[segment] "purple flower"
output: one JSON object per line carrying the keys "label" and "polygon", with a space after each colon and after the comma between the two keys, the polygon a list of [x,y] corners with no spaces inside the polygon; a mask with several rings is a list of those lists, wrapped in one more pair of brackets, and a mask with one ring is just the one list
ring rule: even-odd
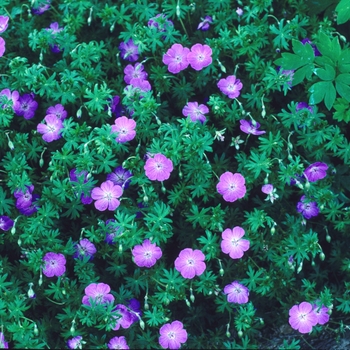
{"label": "purple flower", "polygon": [[289,311],[289,323],[293,329],[297,330],[301,333],[308,333],[312,331],[312,327],[317,324],[317,316],[313,311],[313,307],[310,303],[306,302],[302,302],[302,303],[298,305],[294,305]]}
{"label": "purple flower", "polygon": [[32,197],[32,203],[27,207],[22,207],[18,208],[19,212],[24,215],[29,216],[38,211],[39,207],[36,202],[40,197],[36,194],[33,194]]}
{"label": "purple flower", "polygon": [[24,193],[22,190],[18,189],[14,192],[14,196],[17,200],[16,201],[16,207],[17,209],[21,209],[28,208],[32,203],[33,196],[32,193],[34,189],[34,185],[29,185],[31,186],[26,185],[26,190]]}
{"label": "purple flower", "polygon": [[55,106],[52,106],[47,109],[46,113],[50,115],[55,115],[56,117],[57,118],[63,121],[63,120],[67,118],[67,112],[64,108],[64,106],[60,104],[56,104]]}
{"label": "purple flower", "polygon": [[[63,30],[63,28],[60,28],[58,22],[55,22],[50,24],[50,28],[47,28],[45,29],[52,33],[52,39],[55,40],[56,38],[56,34]],[[50,44],[50,49],[53,53],[57,53],[61,52],[59,45],[55,44]]]}
{"label": "purple flower", "polygon": [[236,225],[232,230],[230,229],[225,229],[222,233],[222,237],[221,248],[222,252],[229,255],[232,259],[238,259],[243,257],[245,251],[249,250],[250,244],[249,240],[242,239],[245,233],[244,229]]}
{"label": "purple flower", "polygon": [[66,260],[63,254],[59,253],[56,253],[58,254],[51,252],[44,254],[46,255],[42,258],[45,264],[43,271],[44,275],[47,277],[51,277],[56,276],[58,277],[64,274],[66,270],[65,263],[66,265]]}
{"label": "purple flower", "polygon": [[235,281],[230,284],[225,286],[224,290],[224,294],[226,294],[228,302],[236,303],[240,304],[244,304],[248,302],[249,292],[248,288],[241,284],[237,281]]}
{"label": "purple flower", "polygon": [[129,39],[127,43],[123,42],[119,45],[119,49],[121,52],[121,57],[124,59],[129,61],[130,62],[134,62],[138,60],[138,56],[139,52],[138,51],[138,46],[134,44],[133,40],[131,39]]}
{"label": "purple flower", "polygon": [[283,79],[284,78],[288,78],[287,85],[291,87],[292,86],[292,82],[295,70],[284,70],[280,67],[278,67],[278,73],[280,73]]}
{"label": "purple flower", "polygon": [[108,210],[113,211],[121,204],[118,198],[122,196],[123,192],[122,188],[118,185],[114,185],[112,181],[107,180],[107,181],[102,183],[100,187],[97,187],[92,190],[91,195],[92,199],[97,200],[94,204],[96,209],[100,211],[105,211],[108,207]]}
{"label": "purple flower", "polygon": [[42,139],[47,142],[51,142],[57,140],[61,138],[61,132],[63,129],[63,125],[62,120],[57,118],[55,115],[51,114],[45,116],[45,120],[46,124],[40,123],[37,127],[37,132],[43,134]]}
{"label": "purple flower", "polygon": [[8,349],[8,342],[5,341],[5,338],[3,333],[1,331],[0,334],[0,348],[3,349]]}
{"label": "purple flower", "polygon": [[152,28],[156,28],[159,32],[165,32],[168,26],[169,27],[173,27],[173,22],[170,20],[168,20],[165,14],[159,14],[149,20],[148,23],[148,27]]}
{"label": "purple flower", "polygon": [[243,85],[239,79],[236,79],[236,76],[232,75],[230,76],[229,76],[225,79],[220,79],[217,85],[221,92],[228,96],[228,97],[232,99],[236,98],[240,95],[240,91],[243,87]]}
{"label": "purple flower", "polygon": [[108,346],[109,349],[130,349],[128,345],[124,336],[119,336],[121,337],[114,337],[109,341]]}
{"label": "purple flower", "polygon": [[4,231],[7,231],[13,227],[14,223],[14,221],[7,216],[0,216],[0,229]]}
{"label": "purple flower", "polygon": [[142,80],[146,80],[148,76],[147,72],[145,72],[143,71],[144,67],[141,63],[136,63],[134,67],[130,64],[125,67],[124,72],[125,76],[124,77],[124,81],[128,84],[130,84],[131,80],[136,78],[140,78]]}
{"label": "purple flower", "polygon": [[209,66],[212,62],[212,50],[208,45],[196,44],[191,47],[191,52],[187,54],[187,59],[192,68],[198,71],[202,70],[205,67]]}
{"label": "purple flower", "polygon": [[25,95],[19,97],[18,102],[15,106],[14,104],[14,109],[15,113],[19,116],[23,116],[24,118],[28,120],[33,118],[36,110],[38,108],[38,104],[34,99],[34,94],[32,93],[30,94],[23,94]]}
{"label": "purple flower", "polygon": [[120,315],[120,317],[118,318],[114,317],[116,320],[116,324],[113,330],[119,330],[120,328],[121,327],[125,329],[129,328],[135,321],[135,315],[133,315],[125,305],[119,304],[113,309],[113,311],[117,311]]}
{"label": "purple flower", "polygon": [[115,140],[119,143],[124,143],[130,141],[134,139],[136,135],[136,131],[134,130],[136,126],[136,122],[132,119],[129,119],[124,116],[120,117],[115,120],[115,125],[112,126],[112,131],[113,133],[117,133],[118,135]]}
{"label": "purple flower", "polygon": [[124,189],[126,189],[129,187],[130,181],[131,176],[132,178],[132,173],[126,169],[125,169],[121,166],[119,166],[115,168],[113,172],[107,175],[107,180],[108,180],[112,181],[115,185],[119,185],[120,186]]}
{"label": "purple flower", "polygon": [[181,344],[186,342],[188,337],[187,331],[183,328],[183,323],[177,320],[166,324],[161,327],[159,332],[160,332],[159,343],[163,349],[179,349],[181,346]]}
{"label": "purple flower", "polygon": [[300,202],[298,202],[297,207],[297,211],[303,215],[305,219],[310,219],[310,218],[318,215],[319,213],[319,209],[316,202],[310,202],[310,201],[306,199],[305,195],[304,194],[301,198]]}
{"label": "purple flower", "polygon": [[114,96],[111,102],[110,108],[111,112],[115,114],[117,118],[118,117],[123,115],[121,114],[125,114],[125,112],[122,105],[120,103],[120,98],[117,94],[116,96]]}
{"label": "purple flower", "polygon": [[197,30],[207,31],[210,27],[210,23],[211,25],[213,22],[212,17],[210,16],[205,16],[204,19],[202,17],[202,22],[200,22],[197,28]]}
{"label": "purple flower", "polygon": [[313,108],[310,106],[305,102],[299,102],[296,106],[296,111],[299,111],[303,109],[308,109],[312,114],[313,112]]}
{"label": "purple flower", "polygon": [[7,16],[0,16],[0,33],[1,33],[5,32],[8,27],[8,25],[9,17]]}
{"label": "purple flower", "polygon": [[317,318],[317,324],[323,325],[329,321],[330,316],[328,313],[329,309],[323,305],[321,306],[317,306],[317,304],[313,304],[313,311],[315,314]]}
{"label": "purple flower", "polygon": [[324,163],[320,162],[315,162],[305,169],[304,174],[306,178],[307,178],[309,182],[315,182],[318,180],[325,178],[327,175],[327,173],[328,165]]}
{"label": "purple flower", "polygon": [[74,253],[73,258],[78,258],[82,259],[87,256],[88,257],[90,257],[90,261],[93,257],[93,256],[97,251],[95,245],[87,239],[85,238],[81,240],[80,241],[75,247],[76,252]]}
{"label": "purple flower", "polygon": [[195,277],[196,275],[199,276],[204,272],[206,268],[206,264],[204,263],[205,257],[201,250],[194,250],[190,248],[187,248],[182,250],[178,256],[175,261],[175,269],[181,273],[184,278],[191,279]]}
{"label": "purple flower", "polygon": [[158,153],[159,154],[155,154],[153,158],[148,158],[146,162],[144,167],[146,176],[151,180],[163,181],[168,179],[173,169],[173,164],[171,160],[166,157],[162,154]]}
{"label": "purple flower", "polygon": [[149,239],[147,239],[143,241],[142,245],[136,245],[132,250],[132,256],[133,254],[135,264],[140,267],[145,267],[149,268],[155,265],[156,261],[161,258],[162,254],[162,252],[160,248],[154,243],[152,244]]}
{"label": "purple flower", "polygon": [[168,66],[168,71],[174,74],[176,74],[185,69],[188,67],[189,63],[187,59],[188,55],[191,51],[187,48],[185,48],[180,44],[173,44],[170,49],[168,49],[167,53],[163,55],[163,57],[162,62],[166,65]]}
{"label": "purple flower", "polygon": [[140,307],[140,303],[136,298],[135,300],[134,298],[129,300],[128,307],[134,321],[135,322],[139,320],[142,314]]}
{"label": "purple flower", "polygon": [[[88,179],[87,180],[88,172],[84,170],[78,173],[76,169],[72,169],[69,174],[70,180],[72,183],[73,187],[76,187],[81,186],[82,182],[83,184],[87,183]],[[93,200],[90,196],[90,191],[89,194],[85,195],[84,193],[81,193],[80,199],[83,204],[91,204]]]}
{"label": "purple flower", "polygon": [[77,336],[70,339],[67,341],[67,345],[69,349],[82,349],[82,336]]}
{"label": "purple flower", "polygon": [[238,16],[242,16],[243,14],[243,10],[240,8],[238,6],[236,12]]}
{"label": "purple flower", "polygon": [[0,38],[0,57],[2,57],[5,52],[6,48],[5,49],[5,44],[6,44],[4,39],[1,37]]}
{"label": "purple flower", "polygon": [[245,196],[246,192],[245,182],[245,178],[239,173],[234,174],[230,172],[225,172],[220,176],[220,180],[216,187],[218,192],[222,195],[225,201],[229,202],[233,202]]}
{"label": "purple flower", "polygon": [[321,54],[319,50],[317,49],[316,45],[311,42],[313,41],[311,41],[307,38],[303,39],[301,42],[304,46],[307,42],[308,43],[312,46],[314,52],[314,56],[321,56]]}
{"label": "purple flower", "polygon": [[82,299],[82,304],[89,306],[91,306],[90,300],[91,301],[92,301],[96,304],[100,304],[113,303],[115,299],[113,295],[109,294],[110,290],[111,290],[109,285],[104,283],[90,283],[85,289],[85,294],[83,298]]}
{"label": "purple flower", "polygon": [[149,82],[140,78],[133,78],[132,80],[131,78],[130,84],[133,88],[138,89],[141,91],[145,91],[143,92],[149,91],[151,90],[151,86]]}
{"label": "purple flower", "polygon": [[106,234],[105,242],[108,244],[114,244],[115,242],[116,237],[117,237],[122,234],[122,229],[118,226],[116,226],[116,220],[112,219],[108,219],[105,223],[107,231]]}
{"label": "purple flower", "polygon": [[207,106],[203,104],[198,105],[198,102],[188,102],[186,106],[183,108],[182,113],[185,117],[190,117],[191,121],[195,122],[198,121],[202,123],[203,124],[206,120],[206,118],[204,114],[209,113],[209,110]]}
{"label": "purple flower", "polygon": [[248,134],[259,135],[265,134],[267,132],[265,131],[261,131],[257,130],[260,128],[260,123],[253,121],[255,122],[243,120],[240,120],[240,130]]}
{"label": "purple flower", "polygon": [[46,2],[42,1],[41,1],[40,5],[38,5],[32,8],[32,13],[35,15],[40,15],[47,11],[50,7],[51,0],[46,0]]}
{"label": "purple flower", "polygon": [[262,186],[262,192],[268,195],[266,199],[264,200],[270,200],[272,204],[273,203],[275,199],[276,199],[280,197],[275,193],[276,191],[272,184],[266,184]]}
{"label": "purple flower", "polygon": [[[14,110],[14,106],[18,103],[19,95],[18,91],[14,90],[11,94],[11,90],[9,89],[3,89],[0,93],[0,104],[2,104],[2,108],[4,109],[8,108],[9,105],[7,104],[10,100],[11,102],[11,106],[12,110]],[[2,96],[5,96],[6,98],[5,100]]]}

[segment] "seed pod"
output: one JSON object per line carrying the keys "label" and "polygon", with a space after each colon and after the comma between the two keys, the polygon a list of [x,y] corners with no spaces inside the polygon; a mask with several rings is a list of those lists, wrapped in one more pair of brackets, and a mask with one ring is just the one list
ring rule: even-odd
{"label": "seed pod", "polygon": [[319,256],[321,261],[324,261],[325,259],[325,255],[322,251]]}

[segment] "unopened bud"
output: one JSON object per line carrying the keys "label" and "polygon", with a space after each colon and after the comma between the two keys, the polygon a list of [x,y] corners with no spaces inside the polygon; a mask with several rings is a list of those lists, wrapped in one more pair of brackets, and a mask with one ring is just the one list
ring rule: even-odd
{"label": "unopened bud", "polygon": [[44,160],[41,158],[39,161],[39,166],[42,168],[44,164]]}
{"label": "unopened bud", "polygon": [[307,180],[306,179],[305,188],[307,190],[311,189],[310,188],[310,182]]}
{"label": "unopened bud", "polygon": [[298,275],[302,270],[303,266],[303,262],[301,262],[297,270]]}
{"label": "unopened bud", "polygon": [[273,226],[270,231],[271,235],[274,235],[276,230],[275,227],[276,226]]}
{"label": "unopened bud", "polygon": [[32,288],[33,284],[34,283],[29,283],[29,289],[27,293],[28,297],[32,299],[35,298],[35,293]]}
{"label": "unopened bud", "polygon": [[180,9],[179,2],[176,7],[176,14],[179,19],[180,17],[180,13],[181,15]]}
{"label": "unopened bud", "polygon": [[161,189],[163,193],[166,193],[166,189],[163,185]]}
{"label": "unopened bud", "polygon": [[347,40],[345,36],[341,35],[339,36],[341,40],[345,43],[347,42]]}
{"label": "unopened bud", "polygon": [[195,299],[194,295],[191,293],[190,298],[191,302],[194,303]]}
{"label": "unopened bud", "polygon": [[10,150],[14,150],[15,146],[14,148],[14,145],[12,141],[10,141],[9,140],[8,145],[10,149]]}
{"label": "unopened bud", "polygon": [[325,255],[322,251],[319,256],[320,260],[323,261],[325,260]]}
{"label": "unopened bud", "polygon": [[14,235],[16,231],[16,229],[14,225],[11,230],[11,234]]}
{"label": "unopened bud", "polygon": [[70,329],[70,331],[73,335],[75,331],[75,325],[74,327],[75,321],[74,322],[73,320],[72,325]]}
{"label": "unopened bud", "polygon": [[145,327],[145,324],[143,320],[141,318],[139,324],[140,322],[140,326],[143,331]]}
{"label": "unopened bud", "polygon": [[266,115],[266,111],[265,108],[263,108],[261,114],[261,115],[264,119]]}
{"label": "unopened bud", "polygon": [[42,273],[41,269],[40,271],[40,275],[38,283],[39,286],[41,286],[43,282]]}
{"label": "unopened bud", "polygon": [[66,291],[64,287],[62,290],[62,294],[65,295],[66,295]]}
{"label": "unopened bud", "polygon": [[39,335],[39,331],[37,326],[35,322],[34,327],[34,328],[33,332],[35,336],[38,336]]}
{"label": "unopened bud", "polygon": [[228,331],[226,331],[226,337],[229,338],[231,337],[231,333]]}
{"label": "unopened bud", "polygon": [[293,144],[290,142],[288,142],[288,149],[291,150],[293,149]]}
{"label": "unopened bud", "polygon": [[222,268],[220,268],[219,273],[221,277],[224,275],[224,269]]}
{"label": "unopened bud", "polygon": [[293,158],[291,154],[289,153],[287,158],[288,158],[289,161],[293,161]]}
{"label": "unopened bud", "polygon": [[313,268],[315,265],[315,264],[314,260],[312,260],[311,265]]}
{"label": "unopened bud", "polygon": [[80,119],[82,115],[82,110],[80,107],[76,114],[77,118],[79,118]]}
{"label": "unopened bud", "polygon": [[179,175],[180,179],[182,179],[183,175],[183,174],[180,170]]}
{"label": "unopened bud", "polygon": [[119,244],[119,249],[118,247],[119,253],[121,253],[123,252],[123,248],[122,244]]}
{"label": "unopened bud", "polygon": [[326,239],[329,244],[331,241],[331,236],[328,234],[327,233]]}
{"label": "unopened bud", "polygon": [[238,337],[241,338],[243,337],[243,333],[240,329],[240,331],[238,331]]}
{"label": "unopened bud", "polygon": [[261,325],[264,325],[264,321],[261,317],[259,320],[259,321]]}
{"label": "unopened bud", "polygon": [[111,25],[110,30],[110,32],[114,32],[113,31],[115,27],[115,22]]}
{"label": "unopened bud", "polygon": [[18,241],[18,245],[21,246],[22,240],[21,242],[21,238],[19,238]]}
{"label": "unopened bud", "polygon": [[191,305],[188,299],[186,297],[185,300],[186,304],[189,308]]}
{"label": "unopened bud", "polygon": [[147,203],[149,199],[147,195],[146,194],[143,198],[143,202],[146,203]]}

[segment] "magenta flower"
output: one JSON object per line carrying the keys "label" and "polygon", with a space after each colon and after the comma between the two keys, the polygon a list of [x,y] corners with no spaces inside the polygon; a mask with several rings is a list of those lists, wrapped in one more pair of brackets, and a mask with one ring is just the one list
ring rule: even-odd
{"label": "magenta flower", "polygon": [[188,102],[186,106],[183,108],[182,113],[185,117],[190,117],[191,121],[195,122],[198,121],[202,123],[203,124],[206,120],[205,114],[209,113],[209,110],[207,106],[203,104],[198,105],[198,102]]}
{"label": "magenta flower", "polygon": [[237,281],[235,281],[230,284],[225,286],[224,290],[224,294],[226,294],[228,302],[230,302],[240,304],[244,304],[248,302],[249,298],[249,292],[248,288],[241,284]]}
{"label": "magenta flower", "polygon": [[173,44],[170,49],[168,49],[167,53],[163,55],[163,57],[162,62],[166,65],[168,66],[168,71],[174,74],[176,74],[185,69],[188,67],[189,63],[187,59],[188,55],[191,51],[187,48],[185,48],[180,44]]}
{"label": "magenta flower", "polygon": [[79,243],[75,245],[75,250],[76,250],[73,256],[73,258],[78,258],[82,259],[87,256],[88,258],[89,256],[91,260],[92,259],[94,254],[97,252],[95,245],[87,239],[85,238],[81,240],[80,241]]}
{"label": "magenta flower", "polygon": [[[76,169],[72,169],[69,175],[73,188],[81,186],[81,184],[84,184],[88,182],[88,172],[84,170],[78,173]],[[88,194],[81,193],[80,199],[83,204],[91,204],[93,200],[90,195],[90,190]]]}
{"label": "magenta flower", "polygon": [[139,78],[142,80],[146,80],[148,76],[148,74],[147,73],[143,71],[144,67],[141,63],[136,63],[135,66],[130,65],[132,64],[127,65],[124,69],[124,75],[125,73],[124,80],[127,84],[130,84],[130,82],[132,79]]}
{"label": "magenta flower", "polygon": [[67,342],[67,347],[70,349],[82,349],[82,336],[77,336],[70,339]]}
{"label": "magenta flower", "polygon": [[225,79],[220,79],[217,85],[221,92],[228,96],[228,97],[232,99],[237,98],[240,94],[240,90],[242,89],[243,85],[239,79],[236,79],[236,76],[232,75],[230,76],[229,76]]}
{"label": "magenta flower", "polygon": [[250,246],[250,240],[241,239],[245,233],[244,229],[236,225],[232,230],[230,229],[226,229],[222,232],[222,236],[221,249],[223,253],[228,254],[233,259],[238,259],[243,257],[244,252],[248,250]]}
{"label": "magenta flower", "polygon": [[12,110],[14,110],[14,106],[18,103],[19,95],[18,91],[14,90],[11,94],[11,90],[9,89],[3,89],[0,93],[0,105],[2,105],[2,108],[5,109],[9,107],[8,102],[11,102],[10,107],[11,105]]}
{"label": "magenta flower", "polygon": [[100,187],[94,188],[91,193],[91,198],[97,201],[94,204],[96,209],[100,211],[105,211],[108,207],[108,210],[113,211],[121,204],[118,198],[122,196],[123,192],[122,188],[118,185],[114,185],[112,181],[107,180],[107,181],[102,183]]}
{"label": "magenta flower", "polygon": [[253,121],[255,122],[243,120],[240,120],[240,130],[248,134],[259,135],[265,134],[267,132],[258,130],[260,127],[260,123]]}
{"label": "magenta flower", "polygon": [[179,271],[184,278],[191,279],[195,277],[196,275],[199,276],[204,272],[206,268],[206,264],[204,263],[205,255],[199,250],[194,250],[190,248],[187,248],[182,250],[178,256],[175,261],[175,269]]}
{"label": "magenta flower", "polygon": [[313,304],[313,311],[315,314],[317,318],[317,324],[323,325],[329,321],[330,316],[328,313],[329,309],[323,305],[322,306],[318,306],[315,304]]}
{"label": "magenta flower", "polygon": [[109,285],[104,283],[90,283],[85,289],[85,295],[82,299],[82,304],[89,306],[91,306],[90,300],[97,304],[100,304],[113,303],[115,298],[112,294],[109,294],[110,290],[111,290]]}
{"label": "magenta flower", "polygon": [[173,22],[170,20],[168,20],[165,14],[159,14],[149,20],[148,23],[148,27],[152,28],[156,28],[159,32],[165,32],[168,26],[169,27],[173,27]]}
{"label": "magenta flower", "polygon": [[36,15],[40,15],[47,11],[50,7],[51,0],[45,0],[47,1],[43,1],[38,5],[36,5],[36,6],[32,8],[32,13]]}
{"label": "magenta flower", "polygon": [[245,182],[245,178],[239,173],[234,174],[230,172],[225,172],[220,176],[220,180],[216,187],[217,191],[222,195],[225,201],[229,202],[233,202],[245,196],[246,192]]}
{"label": "magenta flower", "polygon": [[319,214],[319,209],[317,205],[317,202],[310,202],[310,201],[306,199],[305,195],[303,195],[297,205],[297,211],[302,214],[305,219],[309,219]]}
{"label": "magenta flower", "polygon": [[130,183],[130,178],[132,177],[132,173],[126,169],[125,169],[121,166],[116,167],[113,172],[107,175],[107,180],[108,180],[112,181],[115,185],[119,185],[120,186],[124,189],[128,188]]}
{"label": "magenta flower", "polygon": [[275,193],[276,191],[272,184],[266,184],[262,186],[262,192],[268,195],[266,199],[264,200],[270,200],[272,204],[273,203],[275,199],[276,199],[280,197]]}
{"label": "magenta flower", "polygon": [[181,346],[181,344],[186,342],[188,337],[187,331],[183,328],[183,323],[179,321],[176,320],[171,323],[168,323],[164,325],[160,328],[160,332],[159,343],[163,349],[179,349]]}
{"label": "magenta flower", "polygon": [[130,349],[128,345],[124,336],[119,336],[121,337],[114,337],[109,341],[108,346],[109,349],[126,349],[124,350]]}
{"label": "magenta flower", "polygon": [[327,173],[328,165],[324,163],[320,162],[316,162],[316,163],[311,164],[304,172],[305,177],[307,178],[309,182],[315,182],[318,180],[325,178],[327,175]]}
{"label": "magenta flower", "polygon": [[55,115],[51,114],[45,116],[45,120],[46,124],[40,123],[37,127],[37,132],[43,134],[42,139],[47,142],[51,142],[57,140],[61,138],[61,133],[63,129],[63,125],[62,120],[57,118]]}
{"label": "magenta flower", "polygon": [[301,111],[299,110],[308,109],[312,114],[313,112],[313,108],[310,106],[305,102],[299,102],[296,106],[296,111]]}
{"label": "magenta flower", "polygon": [[163,181],[168,179],[173,169],[173,164],[171,160],[166,157],[162,154],[158,153],[159,154],[155,154],[153,158],[148,158],[146,162],[144,167],[146,176],[151,180]]}
{"label": "magenta flower", "polygon": [[18,189],[16,189],[14,193],[14,197],[16,198],[16,207],[17,209],[21,209],[28,208],[32,203],[33,196],[32,194],[34,189],[34,185],[29,185],[31,186],[26,185],[26,190],[24,193],[22,190]]}
{"label": "magenta flower", "polygon": [[210,23],[211,25],[213,22],[212,17],[210,16],[205,16],[204,19],[202,17],[202,22],[200,22],[197,28],[197,30],[207,31],[210,27]]}
{"label": "magenta flower", "polygon": [[198,71],[202,70],[205,67],[209,66],[212,62],[212,50],[208,45],[196,44],[191,47],[191,52],[187,54],[187,59],[192,68]]}
{"label": "magenta flower", "polygon": [[6,44],[4,39],[1,37],[0,38],[0,57],[2,57],[5,52],[6,48],[5,49],[5,44]]}
{"label": "magenta flower", "polygon": [[121,57],[124,59],[129,61],[130,62],[134,62],[138,60],[138,55],[139,53],[137,44],[136,46],[131,38],[126,42],[127,43],[123,42],[119,45],[119,49],[121,52]]}
{"label": "magenta flower", "polygon": [[8,27],[8,25],[9,17],[7,16],[0,16],[0,33],[1,33],[5,32]]}
{"label": "magenta flower", "polygon": [[5,341],[5,338],[3,333],[1,331],[0,334],[0,348],[3,349],[8,349],[8,342]]}
{"label": "magenta flower", "polygon": [[58,277],[64,274],[66,270],[65,263],[66,265],[66,260],[63,254],[59,253],[47,252],[43,258],[45,265],[43,269],[43,272],[46,277],[51,277],[56,276]]}
{"label": "magenta flower", "polygon": [[293,329],[297,330],[301,333],[308,333],[312,331],[312,327],[317,324],[317,317],[314,311],[313,312],[313,307],[310,303],[306,302],[302,302],[302,303],[298,305],[294,305],[289,311],[289,323]]}
{"label": "magenta flower", "polygon": [[14,221],[7,216],[0,216],[0,229],[4,231],[7,231],[13,227],[14,223]]}
{"label": "magenta flower", "polygon": [[67,118],[67,112],[64,108],[64,106],[60,104],[56,104],[55,106],[52,106],[47,109],[46,113],[50,115],[55,115],[56,117],[57,118],[63,121],[63,120]]}
{"label": "magenta flower", "polygon": [[33,194],[31,204],[27,207],[19,207],[18,210],[19,210],[21,214],[28,216],[29,216],[38,211],[39,207],[37,204],[37,200],[40,198],[39,195],[35,194]]}
{"label": "magenta flower", "polygon": [[129,119],[124,116],[120,117],[115,120],[115,125],[112,126],[112,132],[118,134],[117,138],[114,140],[119,143],[124,143],[130,141],[134,139],[136,135],[136,131],[134,130],[136,126],[136,123],[133,119]]}
{"label": "magenta flower", "polygon": [[119,304],[112,310],[118,312],[120,316],[119,318],[114,317],[116,320],[116,324],[113,329],[114,330],[119,330],[120,328],[121,327],[125,329],[129,328],[135,321],[135,316],[125,305]]}
{"label": "magenta flower", "polygon": [[149,82],[140,78],[132,78],[130,81],[130,85],[134,88],[141,90],[139,91],[145,91],[143,92],[149,91],[151,90],[151,86]]}
{"label": "magenta flower", "polygon": [[160,248],[154,243],[152,244],[149,239],[147,239],[143,241],[142,245],[136,245],[132,250],[132,254],[134,258],[134,261],[138,267],[145,267],[149,268],[155,265],[156,261],[161,258],[162,254],[162,252]]}
{"label": "magenta flower", "polygon": [[24,118],[28,120],[33,118],[36,110],[38,108],[38,104],[34,99],[34,94],[32,93],[30,94],[23,94],[25,95],[19,97],[18,102],[15,106],[14,104],[14,109],[15,113],[19,116],[23,116]]}
{"label": "magenta flower", "polygon": [[122,114],[126,114],[123,112],[125,112],[122,105],[120,103],[120,97],[117,95],[112,98],[110,107],[112,114],[113,112],[116,116],[117,117],[122,116]]}
{"label": "magenta flower", "polygon": [[[56,38],[56,34],[63,30],[65,28],[59,27],[58,21],[50,24],[50,28],[46,28],[51,34],[52,35],[52,39],[55,40]],[[50,44],[50,49],[53,53],[57,53],[61,52],[61,50],[58,44]]]}

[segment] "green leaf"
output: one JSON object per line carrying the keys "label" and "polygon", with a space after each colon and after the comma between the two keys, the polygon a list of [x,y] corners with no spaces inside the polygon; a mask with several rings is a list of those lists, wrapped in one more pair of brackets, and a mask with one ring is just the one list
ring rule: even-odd
{"label": "green leaf", "polygon": [[350,19],[350,1],[348,0],[341,0],[335,9],[337,13],[337,25],[342,24],[346,22]]}
{"label": "green leaf", "polygon": [[338,60],[338,68],[341,73],[345,73],[350,72],[350,49],[346,49],[341,52],[341,53]]}
{"label": "green leaf", "polygon": [[9,214],[11,213],[11,208],[14,204],[14,203],[13,199],[6,199],[6,192],[0,186],[0,215]]}
{"label": "green leaf", "polygon": [[341,74],[337,76],[336,81],[336,89],[339,95],[344,98],[349,102],[350,102],[350,74]]}
{"label": "green leaf", "polygon": [[331,66],[327,64],[326,63],[325,68],[319,68],[315,69],[315,73],[319,78],[323,80],[330,81],[334,80],[335,76],[335,69]]}
{"label": "green leaf", "polygon": [[334,62],[336,62],[340,56],[341,52],[341,49],[338,38],[334,38],[331,42],[331,40],[328,35],[323,32],[319,32],[318,38],[316,46],[323,56],[325,56],[329,58]]}
{"label": "green leaf", "polygon": [[328,110],[330,110],[332,107],[334,103],[336,96],[336,91],[333,84],[329,81],[324,81],[326,82],[318,82],[314,84],[310,87],[309,92],[311,93],[310,97],[309,102],[310,105],[314,105],[319,103],[323,100]]}
{"label": "green leaf", "polygon": [[350,114],[349,101],[344,98],[337,98],[337,99],[334,104],[334,108],[336,111],[333,115],[333,119],[340,121],[345,121],[346,123],[350,122]]}

